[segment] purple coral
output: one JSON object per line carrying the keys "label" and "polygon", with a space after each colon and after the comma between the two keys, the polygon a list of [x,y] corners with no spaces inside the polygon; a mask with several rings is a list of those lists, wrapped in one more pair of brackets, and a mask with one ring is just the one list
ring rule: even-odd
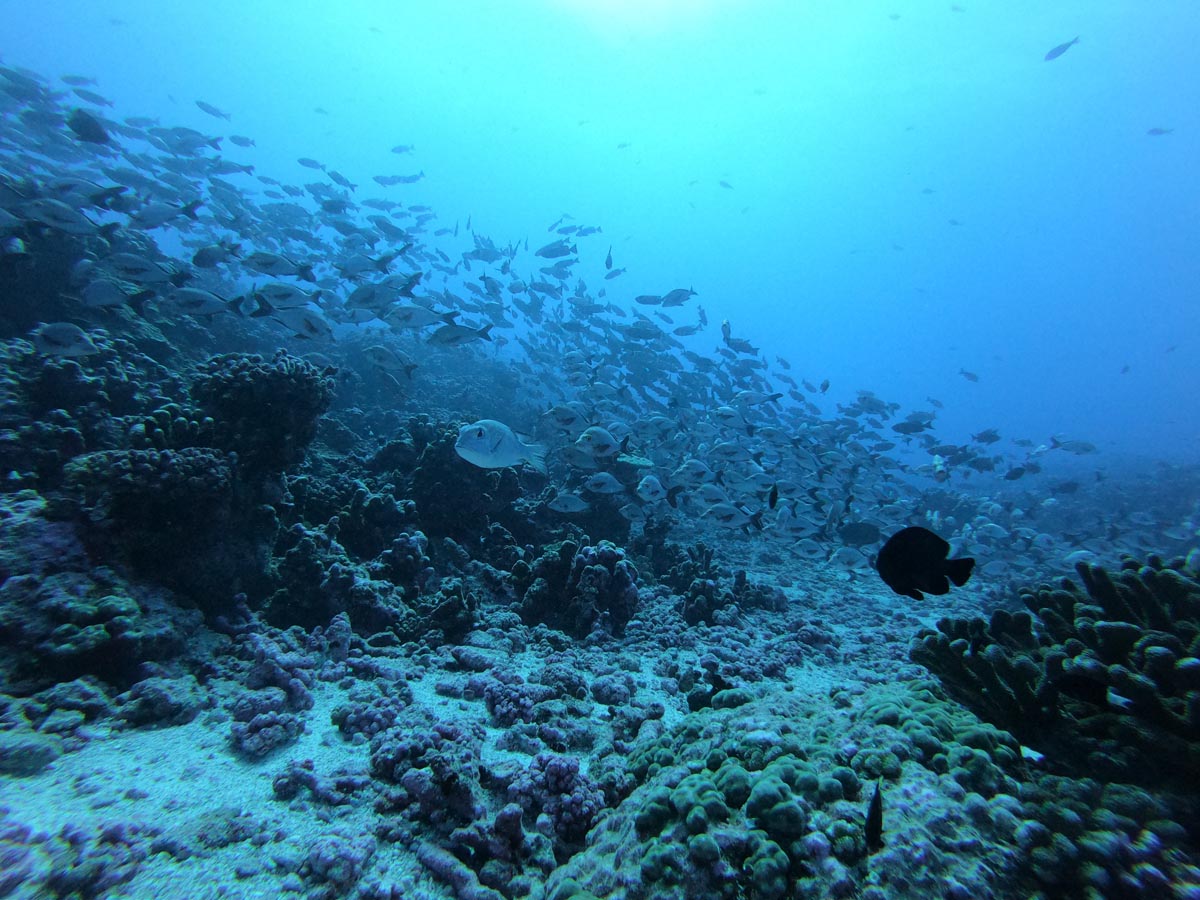
{"label": "purple coral", "polygon": [[558,841],[566,845],[576,844],[582,841],[605,805],[603,791],[596,782],[580,771],[579,761],[573,757],[539,754],[525,771],[509,785],[508,794],[510,800],[519,804],[526,811],[538,816],[540,824],[544,824]]}
{"label": "purple coral", "polygon": [[546,552],[530,566],[522,561],[513,566],[513,576],[521,592],[521,615],[526,622],[542,622],[575,637],[585,637],[598,627],[619,635],[638,609],[638,571],[625,557],[625,551],[606,541],[581,548],[572,541],[565,542],[546,548]]}

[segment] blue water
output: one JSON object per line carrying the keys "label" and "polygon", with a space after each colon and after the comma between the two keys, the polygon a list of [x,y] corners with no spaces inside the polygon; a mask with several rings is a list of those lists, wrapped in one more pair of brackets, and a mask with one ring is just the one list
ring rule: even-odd
{"label": "blue water", "polygon": [[[94,75],[122,114],[155,115],[213,133],[249,134],[258,147],[223,151],[283,180],[305,180],[297,156],[315,157],[360,184],[357,198],[380,193],[371,175],[425,171],[426,180],[385,194],[434,207],[444,226],[459,221],[499,241],[538,241],[563,212],[604,229],[580,248],[596,282],[607,246],[628,275],[606,286],[614,298],[690,285],[714,323],[728,317],[736,331],[846,402],[864,388],[913,410],[939,399],[938,436],[960,442],[986,426],[1042,445],[1054,434],[1104,447],[1110,466],[1123,457],[1195,461],[1200,429],[1195,393],[1200,175],[1196,165],[1200,72],[1194,51],[1200,12],[1190,3],[916,4],[582,0],[468,3],[290,3],[2,3],[4,59],[43,72]],[[216,121],[192,105],[199,98],[233,114],[231,123]],[[1045,51],[1078,35],[1081,41],[1055,61],[1043,61]],[[699,352],[712,352],[712,331],[686,341]],[[395,144],[413,145],[413,155],[389,154]]]}
{"label": "blue water", "polygon": [[[1196,358],[1200,331],[1200,6],[1186,2],[827,2],[676,0],[0,3],[0,297],[0,875],[0,897],[547,898],[1196,898],[1200,893],[1196,792],[1200,698],[1200,420]],[[346,217],[362,225],[378,197],[400,202],[369,254],[401,249],[391,275],[423,274],[413,299],[492,328],[491,341],[441,349],[422,331],[336,324],[336,340],[300,338],[282,316],[239,316],[266,278],[245,260],[189,267],[196,246],[237,235],[243,254],[282,247],[316,267],[331,321],[359,280],[338,273],[356,248],[305,192],[302,241],[281,231],[267,191],[330,180],[298,160],[312,159],[356,184]],[[129,249],[170,259],[218,297],[214,314],[181,313],[174,287],[150,282],[144,307],[85,309],[75,292],[123,270]],[[98,180],[119,151],[201,212],[142,233],[134,217],[158,198],[141,182],[108,209],[54,181],[79,172]],[[62,115],[78,104],[113,123],[141,115],[222,138],[219,153],[154,153],[141,127],[105,150],[75,139]],[[611,307],[576,317],[537,270],[562,224],[589,228],[562,291]],[[38,202],[61,193],[109,228],[68,233]],[[222,159],[255,167],[230,175],[247,213],[233,225],[207,168]],[[667,331],[699,321],[708,325],[680,342],[622,334],[638,312]],[[936,530],[970,580],[938,593],[947,554],[911,525]],[[46,339],[76,323],[100,346],[70,358]],[[111,108],[72,97],[62,76],[91,77]],[[23,66],[62,93],[22,92],[6,73]],[[581,433],[601,423],[614,449],[589,460]],[[931,432],[904,438],[892,428],[922,410],[935,416]],[[741,388],[785,391],[788,377],[803,383],[775,404],[735,396]],[[695,290],[678,309],[636,303],[635,296]],[[559,428],[544,407],[579,399],[584,410]],[[477,239],[513,252],[466,266]],[[712,464],[705,484],[675,474],[683,462]],[[454,435],[496,418],[466,453]],[[1091,589],[1036,593],[1067,575]],[[762,353],[730,351],[721,326]],[[881,562],[901,528],[914,544]],[[544,319],[515,310],[546,300]]]}

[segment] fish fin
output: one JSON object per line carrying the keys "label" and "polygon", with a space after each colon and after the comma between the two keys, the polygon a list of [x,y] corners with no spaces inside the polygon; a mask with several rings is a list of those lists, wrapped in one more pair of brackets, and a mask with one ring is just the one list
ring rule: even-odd
{"label": "fish fin", "polygon": [[865,842],[870,854],[880,850],[884,846],[883,833],[883,809],[881,787],[881,782],[877,780],[874,793],[869,805],[866,817],[864,830]]}
{"label": "fish fin", "polygon": [[145,318],[145,303],[156,296],[153,290],[146,289],[131,295],[128,299],[129,304],[141,318]]}
{"label": "fish fin", "polygon": [[203,204],[203,200],[195,200],[190,202],[181,208],[180,212],[186,216],[193,220],[197,220],[197,209]]}
{"label": "fish fin", "polygon": [[961,558],[957,559],[952,559],[947,561],[947,574],[954,585],[960,587],[966,584],[973,570],[975,563],[974,558]]}
{"label": "fish fin", "polygon": [[254,293],[250,296],[256,301],[257,307],[250,313],[250,317],[265,317],[274,314],[274,309],[264,300],[260,294]]}
{"label": "fish fin", "polygon": [[684,490],[683,486],[676,485],[668,489],[666,499],[669,505],[673,508],[678,508],[678,503],[677,496]]}
{"label": "fish fin", "polygon": [[523,458],[526,463],[543,475],[547,473],[546,459],[547,451],[546,446],[541,444],[528,444],[524,446],[525,454]]}

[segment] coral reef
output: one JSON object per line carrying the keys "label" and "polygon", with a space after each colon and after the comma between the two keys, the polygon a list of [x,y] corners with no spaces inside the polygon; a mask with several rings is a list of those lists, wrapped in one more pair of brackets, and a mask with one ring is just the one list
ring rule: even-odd
{"label": "coral reef", "polygon": [[1071,581],[1021,592],[1029,613],[995,612],[989,620],[943,619],[936,631],[922,630],[912,647],[912,658],[936,673],[948,692],[987,719],[1017,734],[1023,741],[1049,754],[1064,768],[1142,783],[1164,779],[1194,785],[1200,778],[1200,583],[1187,572],[1181,559],[1170,565],[1153,557],[1146,566],[1127,559],[1115,576],[1099,567],[1081,563],[1076,568],[1085,590]]}
{"label": "coral reef", "polygon": [[212,421],[213,441],[218,448],[238,454],[238,464],[245,472],[254,474],[278,472],[298,463],[315,435],[318,421],[331,402],[335,386],[334,369],[322,370],[281,350],[269,362],[256,354],[221,354],[199,365],[190,390],[192,398]]}
{"label": "coral reef", "polygon": [[639,600],[637,571],[625,557],[624,551],[605,540],[594,546],[580,546],[571,540],[544,547],[543,555],[530,564],[518,560],[513,569],[513,578],[521,599],[521,615],[525,622],[541,622],[577,638],[585,637],[598,627],[618,636],[636,612]]}

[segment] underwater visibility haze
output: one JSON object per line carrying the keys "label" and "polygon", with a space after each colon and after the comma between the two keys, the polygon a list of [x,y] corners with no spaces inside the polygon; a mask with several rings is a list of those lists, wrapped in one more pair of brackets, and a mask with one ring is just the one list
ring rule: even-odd
{"label": "underwater visibility haze", "polygon": [[0,3],[0,898],[455,898],[459,899],[1200,898],[1200,413],[1196,359],[1200,320],[1200,9],[1193,3],[785,2],[781,0],[560,0],[310,3]]}

